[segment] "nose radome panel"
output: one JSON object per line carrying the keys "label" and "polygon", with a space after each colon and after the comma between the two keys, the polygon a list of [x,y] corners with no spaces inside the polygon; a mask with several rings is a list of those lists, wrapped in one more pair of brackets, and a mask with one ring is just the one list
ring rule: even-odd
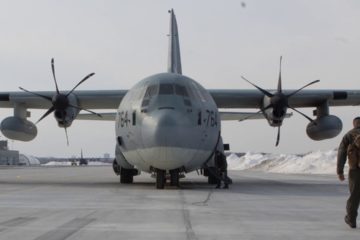
{"label": "nose radome panel", "polygon": [[194,130],[184,115],[171,110],[159,110],[159,111],[150,115],[143,120],[142,133],[142,139],[144,148],[140,150],[141,154],[148,164],[156,168],[169,170],[179,168],[185,165],[190,160],[191,160],[198,150],[194,145],[196,141],[192,135],[194,134]]}
{"label": "nose radome panel", "polygon": [[185,124],[187,121],[184,116],[174,111],[170,110],[161,110],[145,118],[144,119],[142,129],[142,137],[143,143],[145,147],[153,147],[157,146],[168,147],[183,147],[182,144],[188,137],[189,126]]}

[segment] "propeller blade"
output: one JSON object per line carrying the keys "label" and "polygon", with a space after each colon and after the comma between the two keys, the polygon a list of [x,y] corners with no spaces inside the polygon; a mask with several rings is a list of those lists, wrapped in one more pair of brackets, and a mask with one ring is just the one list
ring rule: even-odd
{"label": "propeller blade", "polygon": [[263,109],[261,110],[264,111],[265,111],[270,108],[274,107],[273,104],[271,104],[269,105]]}
{"label": "propeller blade", "polygon": [[280,127],[279,125],[278,130],[277,136],[276,145],[274,146],[278,146],[280,138]]}
{"label": "propeller blade", "polygon": [[68,128],[64,127],[66,138],[67,142],[67,146],[69,146],[69,140],[68,136],[67,129]]}
{"label": "propeller blade", "polygon": [[55,58],[52,58],[51,62],[52,72],[56,88],[57,93],[59,94],[60,93],[59,90],[57,82],[55,75],[54,59]]}
{"label": "propeller blade", "polygon": [[273,97],[273,94],[259,87],[251,82],[245,78],[246,77],[241,76],[242,79],[246,81],[252,85],[260,91],[265,95],[269,97]]}
{"label": "propeller blade", "polygon": [[239,121],[244,121],[250,119],[258,114],[262,112],[262,110],[259,110],[259,111],[253,114],[251,114],[244,118],[238,121],[241,122]]}
{"label": "propeller blade", "polygon": [[64,124],[64,128],[67,142],[67,146],[69,146],[69,140],[67,130],[67,128],[65,124],[65,114],[63,114],[62,120]]}
{"label": "propeller blade", "polygon": [[48,111],[35,123],[37,124],[51,113],[56,109],[52,106],[52,107],[48,109]]}
{"label": "propeller blade", "polygon": [[308,119],[308,120],[316,125],[316,122],[308,116],[303,113],[292,107],[289,106],[287,107],[295,111],[304,117]]}
{"label": "propeller blade", "polygon": [[316,80],[312,82],[311,82],[299,89],[288,95],[287,94],[287,98],[288,98],[294,95],[303,89],[309,86],[318,82],[320,82],[320,80]]}
{"label": "propeller blade", "polygon": [[280,64],[279,73],[278,86],[277,91],[278,93],[282,93],[282,88],[281,73],[282,58],[282,56],[280,56]]}
{"label": "propeller blade", "polygon": [[102,115],[93,111],[86,109],[76,106],[69,104],[69,106],[74,108],[88,112],[98,116],[98,117],[102,118]]}
{"label": "propeller blade", "polygon": [[238,121],[244,121],[252,118],[252,117],[256,116],[256,114],[263,112],[268,109],[274,106],[271,104],[269,105],[265,108],[260,110],[257,112],[246,117],[241,120]]}
{"label": "propeller blade", "polygon": [[89,74],[80,81],[69,93],[68,92],[66,96],[68,96],[81,84],[86,81],[86,80],[94,75],[95,75],[95,73],[91,73]]}
{"label": "propeller blade", "polygon": [[48,96],[43,95],[29,91],[21,87],[18,88],[23,91],[34,95],[50,101],[52,101],[52,98]]}

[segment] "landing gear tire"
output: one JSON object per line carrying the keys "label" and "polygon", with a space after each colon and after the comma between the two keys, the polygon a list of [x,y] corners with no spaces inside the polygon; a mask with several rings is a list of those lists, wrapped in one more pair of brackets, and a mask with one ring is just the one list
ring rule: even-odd
{"label": "landing gear tire", "polygon": [[179,186],[179,170],[177,169],[173,170],[170,170],[170,185],[173,186]]}
{"label": "landing gear tire", "polygon": [[166,171],[164,170],[157,169],[156,172],[156,188],[159,189],[164,189],[166,181]]}
{"label": "landing gear tire", "polygon": [[125,184],[129,184],[133,183],[133,171],[134,170],[130,169],[121,168],[120,171],[120,183]]}

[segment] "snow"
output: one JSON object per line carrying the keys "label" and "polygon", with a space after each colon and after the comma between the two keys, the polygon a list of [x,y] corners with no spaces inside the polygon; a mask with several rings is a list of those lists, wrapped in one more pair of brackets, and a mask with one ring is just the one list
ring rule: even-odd
{"label": "snow", "polygon": [[[56,161],[51,161],[45,164],[42,164],[42,166],[71,166],[71,162],[69,161],[64,162]],[[99,162],[91,161],[87,164],[90,166],[96,166],[111,165],[110,163]],[[79,165],[78,161],[77,164],[78,165]]]}
{"label": "snow", "polygon": [[[312,174],[336,174],[336,164],[337,150],[331,150],[327,151],[316,151],[301,155],[289,154],[282,154],[262,153],[248,152],[239,158],[234,152],[227,157],[228,166],[229,170],[255,170],[268,172],[283,173]],[[71,166],[71,162],[57,162],[53,161],[42,165],[45,166]],[[90,161],[88,165],[112,165],[108,163]]]}
{"label": "snow", "polygon": [[71,166],[71,162],[61,162],[55,161],[51,161],[45,164],[42,164],[42,166]]}
{"label": "snow", "polygon": [[227,157],[228,164],[229,170],[244,170],[248,169],[255,170],[270,172],[283,173],[294,173],[317,174],[336,174],[336,164],[337,150],[331,150],[329,151],[317,151],[309,153],[304,155],[284,154],[255,153],[248,152],[244,155],[240,157],[233,153]]}

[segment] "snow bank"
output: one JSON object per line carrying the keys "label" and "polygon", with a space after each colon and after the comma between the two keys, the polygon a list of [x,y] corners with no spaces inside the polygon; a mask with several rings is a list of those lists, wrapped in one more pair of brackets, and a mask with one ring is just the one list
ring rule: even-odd
{"label": "snow bank", "polygon": [[63,162],[51,161],[45,164],[42,164],[42,166],[71,166],[71,162]]}
{"label": "snow bank", "polygon": [[87,164],[90,166],[102,166],[107,165],[105,166],[113,165],[111,163],[97,162],[91,161]]}
{"label": "snow bank", "polygon": [[[45,164],[42,164],[42,166],[71,166],[71,162],[67,161],[68,162],[65,162],[52,161]],[[108,165],[112,165],[111,163],[97,162],[91,161],[87,164],[90,166],[97,166]],[[79,165],[78,161],[77,164],[78,165]]]}
{"label": "snow bank", "polygon": [[281,154],[273,154],[253,153],[249,152],[239,158],[236,154],[229,155],[227,159],[228,161],[228,165],[230,170],[240,170],[251,169],[263,171],[282,173],[297,173],[320,174],[335,174],[336,170],[336,162],[337,150],[332,150],[324,152],[320,151],[313,152],[303,155]]}

